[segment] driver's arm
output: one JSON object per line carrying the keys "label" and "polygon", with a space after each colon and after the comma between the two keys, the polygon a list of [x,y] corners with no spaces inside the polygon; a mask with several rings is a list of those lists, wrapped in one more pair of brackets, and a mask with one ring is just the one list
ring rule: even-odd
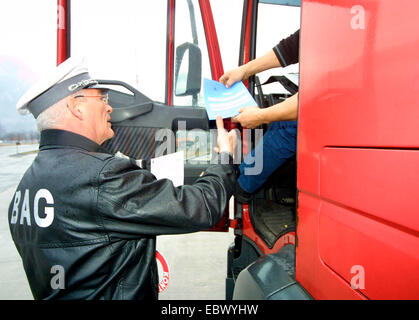
{"label": "driver's arm", "polygon": [[239,110],[240,114],[231,120],[234,122],[239,122],[244,127],[251,129],[260,126],[260,125],[277,121],[290,121],[298,119],[298,93],[291,97],[277,104],[267,108],[262,109],[256,106],[251,106],[243,108]]}

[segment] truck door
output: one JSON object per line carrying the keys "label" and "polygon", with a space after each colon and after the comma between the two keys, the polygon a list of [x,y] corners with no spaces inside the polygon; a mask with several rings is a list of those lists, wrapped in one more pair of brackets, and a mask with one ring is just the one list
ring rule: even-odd
{"label": "truck door", "polygon": [[301,50],[301,82],[299,119],[298,162],[299,216],[296,278],[316,299],[419,299],[419,227],[417,194],[419,177],[417,167],[419,160],[419,144],[417,140],[419,71],[418,57],[419,29],[415,14],[419,9],[418,1],[331,1],[304,0],[302,9]]}

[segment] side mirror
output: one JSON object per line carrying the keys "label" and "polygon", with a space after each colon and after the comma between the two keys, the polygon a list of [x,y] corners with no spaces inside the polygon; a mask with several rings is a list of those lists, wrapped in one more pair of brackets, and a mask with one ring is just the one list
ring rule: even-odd
{"label": "side mirror", "polygon": [[186,42],[176,48],[176,55],[175,78],[175,96],[185,96],[194,95],[198,94],[201,90],[202,72],[202,56],[200,48],[196,45],[191,43]]}

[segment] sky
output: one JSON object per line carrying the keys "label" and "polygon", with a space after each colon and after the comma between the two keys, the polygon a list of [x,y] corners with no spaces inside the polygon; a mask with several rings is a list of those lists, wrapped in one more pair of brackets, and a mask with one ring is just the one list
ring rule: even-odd
{"label": "sky", "polygon": [[39,77],[43,70],[48,67],[53,67],[55,62],[56,30],[56,1],[51,0],[33,1],[0,1],[0,8],[0,122],[0,127],[7,132],[20,128],[24,131],[36,130],[35,122],[32,116],[20,116],[17,112],[15,106],[20,97]]}
{"label": "sky", "polygon": [[[164,101],[166,21],[166,0],[117,0],[72,0],[72,56],[87,56],[91,75],[96,78],[122,80],[134,86],[155,101]],[[35,122],[32,116],[19,116],[14,105],[20,97],[46,70],[54,67],[56,63],[56,50],[57,0],[35,1],[31,0],[7,1],[0,2],[0,128],[7,131],[13,130],[17,127],[36,130]],[[216,27],[225,71],[237,67],[242,14],[243,0],[210,0]],[[257,56],[264,54],[283,38],[291,34],[299,28],[300,8],[283,8],[276,10],[280,6],[260,5],[259,14]],[[186,2],[182,0],[177,0],[176,47],[186,36],[188,26],[181,25],[181,21],[188,22]],[[204,77],[210,68],[204,64]],[[261,79],[267,78],[270,73],[261,74]],[[298,73],[298,66],[290,70]],[[203,28],[198,19],[198,30]],[[199,7],[197,1],[194,0],[195,8]],[[201,45],[205,42],[201,34]]]}

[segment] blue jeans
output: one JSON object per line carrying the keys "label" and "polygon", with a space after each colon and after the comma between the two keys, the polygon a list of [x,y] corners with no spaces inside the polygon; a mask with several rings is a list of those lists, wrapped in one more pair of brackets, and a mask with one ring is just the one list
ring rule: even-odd
{"label": "blue jeans", "polygon": [[[294,155],[296,151],[297,121],[283,121],[272,123],[263,137],[263,141],[259,142],[255,149],[249,154],[246,157],[240,166],[240,176],[238,180],[240,187],[247,192],[252,193],[262,186],[273,172],[279,167],[288,159]],[[263,152],[263,159],[261,172],[255,175],[250,172],[255,169],[257,159],[257,154]]]}

